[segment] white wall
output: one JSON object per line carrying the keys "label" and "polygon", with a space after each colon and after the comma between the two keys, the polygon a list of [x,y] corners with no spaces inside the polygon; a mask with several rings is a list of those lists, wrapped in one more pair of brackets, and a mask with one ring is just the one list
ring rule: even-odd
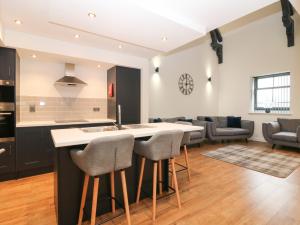
{"label": "white wall", "polygon": [[0,21],[0,46],[2,46],[4,42],[3,39],[4,38],[3,35],[4,37],[3,32],[3,26],[1,20]]}
{"label": "white wall", "polygon": [[77,87],[70,87],[60,86],[54,85],[55,81],[59,79],[64,75],[65,65],[61,62],[47,61],[36,59],[21,58],[20,63],[20,92],[21,96],[32,96],[55,97],[67,97],[90,98],[107,98],[107,86],[106,82],[107,78],[106,68],[98,68],[94,65],[84,64],[76,64],[75,68],[76,76],[88,84],[87,86]]}
{"label": "white wall", "polygon": [[281,14],[277,13],[228,33],[224,35],[224,64],[220,65],[219,115],[240,115],[244,118],[250,119],[255,121],[255,132],[253,138],[254,139],[263,141],[262,131],[261,133],[262,122],[275,120],[278,117],[283,117],[280,115],[250,114],[251,108],[251,77],[261,75],[287,71],[291,71],[292,80],[291,101],[292,115],[287,117],[300,117],[300,107],[299,103],[300,95],[300,27],[300,20],[298,15],[296,15],[295,40],[295,47],[287,48],[287,40],[284,28],[281,21]]}
{"label": "white wall", "polygon": [[[161,117],[184,116],[191,117],[193,118],[199,115],[218,115],[218,87],[219,73],[217,65],[217,60],[215,54],[211,49],[208,40],[203,44],[165,57],[155,58],[153,61],[150,76],[150,117]],[[182,73],[188,73],[193,77],[194,83],[194,89],[191,95],[184,95],[179,91],[178,84],[178,79]],[[158,75],[154,73],[154,67],[159,65],[160,70]],[[213,79],[210,84],[207,80],[211,74]]]}
{"label": "white wall", "polygon": [[20,32],[9,30],[5,30],[5,45],[12,47],[26,49],[54,54],[94,61],[105,62],[115,65],[119,65],[137,68],[141,68],[141,118],[142,122],[148,121],[149,105],[149,63],[148,59],[147,59],[126,54],[124,52],[116,51],[109,51],[101,49],[74,44],[63,41],[52,39]]}
{"label": "white wall", "polygon": [[[300,118],[300,105],[299,103],[300,95],[300,20],[299,15],[295,14],[295,47],[287,48],[287,39],[285,33],[285,29],[281,23],[281,13],[275,13],[227,33],[223,33],[224,59],[224,63],[220,65],[217,64],[217,58],[210,46],[210,41],[208,40],[198,45],[165,57],[161,61],[159,76],[152,74],[150,78],[150,116],[154,117],[177,116],[183,115],[193,117],[200,115],[218,115],[222,116],[235,115],[239,115],[246,119],[250,119],[255,121],[255,131],[253,139],[263,141],[262,131],[261,130],[262,122],[275,120],[279,115],[250,114],[251,104],[251,77],[259,75],[267,74],[285,71],[290,71],[292,78],[292,115],[286,117],[295,117]],[[195,89],[191,96],[184,96],[179,92],[177,83],[179,75],[184,72],[190,73],[193,77],[195,81]],[[212,71],[212,85],[210,93],[207,88],[207,80],[206,76],[208,68]],[[150,70],[153,72],[154,68]]]}

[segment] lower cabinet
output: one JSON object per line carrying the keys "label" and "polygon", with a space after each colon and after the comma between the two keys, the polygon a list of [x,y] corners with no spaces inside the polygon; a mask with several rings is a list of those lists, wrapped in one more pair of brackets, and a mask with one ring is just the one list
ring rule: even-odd
{"label": "lower cabinet", "polygon": [[12,142],[7,142],[3,143],[0,143],[0,174],[3,174],[14,173],[15,169],[15,144]]}
{"label": "lower cabinet", "polygon": [[36,127],[18,127],[16,130],[16,171],[19,177],[23,177],[42,173],[51,171],[53,168],[54,153],[55,149],[52,139],[51,134],[52,129],[78,128],[83,127],[89,127],[98,126],[113,125],[110,123],[106,124],[93,124],[71,125],[50,126]]}
{"label": "lower cabinet", "polygon": [[17,152],[16,159],[16,165],[17,171],[20,171],[53,166],[53,160],[54,154],[53,156],[54,147],[51,142],[50,129],[47,127],[27,127],[25,128],[17,128],[16,137]]}

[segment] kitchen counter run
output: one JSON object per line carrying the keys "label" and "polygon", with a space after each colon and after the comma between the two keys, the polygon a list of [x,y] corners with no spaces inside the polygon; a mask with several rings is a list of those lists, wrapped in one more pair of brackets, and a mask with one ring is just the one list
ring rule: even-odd
{"label": "kitchen counter run", "polygon": [[172,130],[179,129],[185,132],[196,131],[200,131],[204,129],[203,127],[199,126],[186,125],[170,123],[150,123],[146,124],[142,124],[148,126],[147,128],[132,128],[121,130],[109,131],[89,132],[85,132],[79,128],[61,129],[57,129],[51,130],[52,139],[56,148],[61,147],[73,146],[77,145],[88,144],[92,140],[99,137],[108,137],[117,135],[122,134],[132,134],[136,138],[151,136],[155,134],[160,131],[167,130]]}
{"label": "kitchen counter run", "polygon": [[30,127],[47,126],[55,126],[70,125],[85,124],[104,123],[110,123],[115,122],[115,120],[109,119],[86,119],[86,121],[74,122],[56,123],[58,122],[52,121],[28,121],[18,122],[16,125],[16,127]]}

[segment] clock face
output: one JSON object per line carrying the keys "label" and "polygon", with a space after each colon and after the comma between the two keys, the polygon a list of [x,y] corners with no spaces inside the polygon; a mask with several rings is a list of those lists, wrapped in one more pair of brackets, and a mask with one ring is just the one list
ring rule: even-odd
{"label": "clock face", "polygon": [[186,74],[182,74],[179,79],[178,83],[179,89],[180,90],[182,94],[186,95],[190,95],[192,93],[194,86],[193,79],[190,74],[184,73]]}

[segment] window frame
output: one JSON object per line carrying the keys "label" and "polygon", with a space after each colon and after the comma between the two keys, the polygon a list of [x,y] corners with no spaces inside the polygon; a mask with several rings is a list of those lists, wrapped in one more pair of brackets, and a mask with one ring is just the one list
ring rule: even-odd
{"label": "window frame", "polygon": [[[272,78],[284,76],[290,76],[290,82],[291,80],[291,73],[289,72],[280,72],[282,73],[278,73],[260,76],[253,77],[253,82],[254,86],[253,91],[254,91],[253,95],[254,99],[254,108],[253,106],[254,111],[264,111],[267,109],[264,107],[258,107],[257,104],[257,91],[260,90],[271,90],[283,88],[289,88],[290,94],[291,95],[291,81],[289,86],[281,86],[262,88],[258,88],[258,80],[261,79],[268,78],[272,77]],[[288,107],[274,107],[270,108],[271,111],[290,112],[291,108],[291,98],[290,96],[289,102],[290,106]]]}

